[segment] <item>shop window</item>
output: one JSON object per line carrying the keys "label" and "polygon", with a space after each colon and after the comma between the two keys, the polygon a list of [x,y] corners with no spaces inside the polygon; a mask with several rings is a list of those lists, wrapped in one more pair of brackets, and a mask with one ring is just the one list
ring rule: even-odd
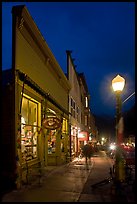
{"label": "shop window", "polygon": [[56,149],[56,129],[54,130],[49,130],[48,135],[48,154],[52,154],[55,153]]}
{"label": "shop window", "polygon": [[61,152],[64,152],[64,137],[65,136],[61,135]]}
{"label": "shop window", "polygon": [[26,97],[23,97],[22,103],[21,120],[21,144],[22,160],[23,162],[37,158],[37,146],[38,142],[37,138],[38,134],[38,122],[37,118],[38,114],[38,103]]}
{"label": "shop window", "polygon": [[75,154],[75,137],[73,136],[71,136],[71,151],[72,155]]}
{"label": "shop window", "polygon": [[62,128],[62,133],[68,133],[68,120],[64,118],[63,117]]}

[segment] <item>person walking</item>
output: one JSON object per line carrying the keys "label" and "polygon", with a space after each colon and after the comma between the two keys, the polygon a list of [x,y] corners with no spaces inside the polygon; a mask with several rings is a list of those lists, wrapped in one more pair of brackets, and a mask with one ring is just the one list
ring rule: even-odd
{"label": "person walking", "polygon": [[83,146],[82,151],[85,158],[85,160],[87,168],[88,170],[88,159],[90,162],[91,157],[93,156],[94,150],[92,146],[92,145],[87,143],[87,144]]}

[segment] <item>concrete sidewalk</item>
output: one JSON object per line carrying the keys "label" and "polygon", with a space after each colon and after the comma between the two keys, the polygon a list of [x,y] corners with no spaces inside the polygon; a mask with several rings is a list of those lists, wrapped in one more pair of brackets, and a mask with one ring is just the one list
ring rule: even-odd
{"label": "concrete sidewalk", "polygon": [[[110,180],[108,179],[111,178],[109,171],[110,167],[112,167],[113,163],[113,160],[109,158],[104,156],[105,157],[98,157],[94,158],[94,164],[92,169],[88,177],[87,181],[84,186],[79,199],[78,202],[135,202],[135,186],[132,185],[133,181],[130,184],[124,183],[121,184],[121,188],[116,192],[116,187],[113,180],[114,179]],[[100,165],[100,161],[103,160],[104,165]],[[97,184],[98,182],[98,186],[93,184]],[[108,181],[108,183],[106,182],[105,184],[105,181]],[[134,179],[134,174],[133,177]],[[104,179],[104,184],[103,182]],[[101,182],[102,180],[102,184]]]}
{"label": "concrete sidewalk", "polygon": [[[34,201],[43,202],[118,202],[116,201],[123,202],[135,202],[135,199],[132,187],[128,185],[123,186],[123,195],[116,198],[114,189],[113,182],[111,182],[105,185],[100,186],[96,188],[90,187],[97,182],[101,181],[104,177],[105,178],[109,177],[109,169],[112,165],[112,160],[106,157],[104,152],[104,157],[98,155],[92,158],[91,162],[87,167],[85,164],[85,160],[83,159],[79,161],[75,160],[66,165],[58,166],[51,166],[45,167],[44,174],[41,180],[41,183],[39,183],[38,179],[32,182],[31,185],[24,186],[19,190],[15,190],[9,193],[4,195],[1,202],[30,202]],[[103,165],[101,164],[103,160]]]}
{"label": "concrete sidewalk", "polygon": [[44,174],[42,178],[41,177],[41,182],[40,184],[38,179],[32,182],[31,185],[22,186],[22,188],[18,190],[14,190],[11,192],[4,195],[2,199],[2,202],[51,202],[77,202],[78,199],[85,183],[91,170],[92,166],[92,164],[88,165],[88,170],[83,157],[83,160],[79,161],[74,160],[68,164],[67,164],[60,166],[48,166],[44,168]]}

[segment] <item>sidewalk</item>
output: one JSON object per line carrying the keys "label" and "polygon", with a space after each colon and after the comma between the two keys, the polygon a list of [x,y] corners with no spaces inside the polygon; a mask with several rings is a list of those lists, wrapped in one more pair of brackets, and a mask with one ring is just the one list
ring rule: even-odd
{"label": "sidewalk", "polygon": [[41,181],[39,184],[39,179],[36,180],[31,183],[31,185],[22,186],[22,188],[18,190],[14,190],[11,192],[4,195],[2,199],[2,202],[51,202],[77,202],[83,187],[87,179],[91,169],[92,165],[89,166],[88,170],[85,165],[85,161],[84,159],[80,162],[76,162],[75,160],[67,164],[59,166],[48,166],[44,168],[44,174],[41,179]]}
{"label": "sidewalk", "polygon": [[[133,186],[129,184],[125,183],[122,184],[121,187],[118,192],[119,194],[120,195],[116,195],[116,190],[113,180],[108,180],[106,179],[111,178],[109,172],[109,168],[112,167],[112,160],[109,158],[103,157],[105,158],[96,157],[94,160],[94,165],[84,186],[83,190],[79,199],[78,202],[135,202],[135,186],[133,190]],[[104,165],[100,165],[100,162],[103,158],[103,161]],[[106,180],[109,182],[108,183],[103,182],[104,179],[104,181]],[[98,184],[96,185],[93,184]],[[102,180],[102,184],[101,182]]]}
{"label": "sidewalk", "polygon": [[[105,185],[102,185],[96,188],[92,188],[92,185],[100,181],[104,178],[109,177],[109,169],[112,165],[112,161],[104,156],[104,157],[97,156],[92,158],[92,162],[87,166],[85,164],[85,160],[77,161],[73,161],[68,164],[60,166],[49,166],[45,167],[44,174],[41,180],[40,184],[37,178],[31,185],[24,186],[19,190],[15,190],[9,193],[4,195],[1,202],[21,202],[19,201],[28,202],[34,201],[45,202],[103,202],[118,202],[116,201],[125,202],[135,202],[134,194],[130,185],[125,185],[123,188],[123,196],[117,197],[115,196],[113,182],[111,182]],[[101,164],[103,160],[103,165]]]}

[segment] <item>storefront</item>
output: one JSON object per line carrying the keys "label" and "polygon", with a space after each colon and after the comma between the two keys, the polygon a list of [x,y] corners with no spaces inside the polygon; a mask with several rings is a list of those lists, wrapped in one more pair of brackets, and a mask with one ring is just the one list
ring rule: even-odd
{"label": "storefront", "polygon": [[77,127],[72,125],[71,128],[71,157],[73,158],[78,155],[78,128]]}
{"label": "storefront", "polygon": [[68,116],[62,112],[61,112],[56,108],[54,109],[50,107],[47,107],[46,110],[45,114],[43,115],[44,117],[42,121],[42,132],[43,136],[45,139],[44,144],[45,142],[45,151],[44,156],[45,154],[45,165],[60,165],[66,163],[67,157],[68,154],[69,156],[69,143],[68,124]]}
{"label": "storefront", "polygon": [[54,100],[48,95],[32,80],[25,74],[18,70],[16,73],[16,100],[15,100],[17,107],[19,107],[16,111],[16,116],[17,120],[16,123],[16,127],[18,127],[16,144],[17,144],[16,160],[17,164],[17,183],[20,183],[20,179],[24,182],[29,175],[26,175],[30,168],[42,167],[50,165],[60,165],[66,163],[70,148],[69,149],[70,140],[68,130],[68,120],[69,116],[68,112],[64,109]]}
{"label": "storefront", "polygon": [[[35,159],[38,159],[40,155],[42,155],[41,162],[44,160],[44,164],[45,166],[50,165],[56,165],[61,164],[66,162],[65,157],[65,156],[68,152],[69,148],[68,123],[68,119],[62,116],[62,114],[57,113],[52,109],[48,107],[50,103],[47,99],[47,101],[46,105],[48,106],[47,107],[43,106],[43,102],[41,103],[37,101],[33,98],[33,99],[29,96],[25,94],[23,94],[22,102],[21,115],[21,154],[22,162],[31,161]],[[46,109],[46,112],[42,113],[42,109]],[[43,152],[40,151],[39,148],[42,150],[43,148]]]}
{"label": "storefront", "polygon": [[86,131],[81,131],[80,133],[79,131],[78,138],[78,149],[80,150],[83,146],[87,144],[89,140],[89,133]]}

